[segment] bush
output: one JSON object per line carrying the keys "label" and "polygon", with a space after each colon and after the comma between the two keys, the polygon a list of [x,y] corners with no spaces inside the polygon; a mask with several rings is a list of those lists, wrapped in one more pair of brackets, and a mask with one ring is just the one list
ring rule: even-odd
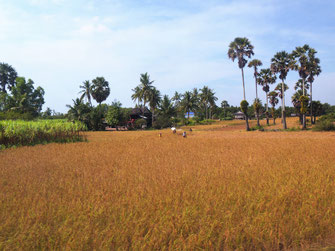
{"label": "bush", "polygon": [[136,129],[142,129],[143,126],[147,126],[147,121],[145,119],[141,118],[142,119],[137,119],[134,124]]}
{"label": "bush", "polygon": [[322,121],[326,121],[326,120],[334,122],[335,120],[335,113],[332,113],[325,115],[322,116],[317,120],[321,122]]}
{"label": "bush", "polygon": [[171,127],[172,126],[172,122],[170,118],[166,117],[161,117],[161,116],[157,118],[155,122],[154,120],[153,126],[155,129],[159,129]]}
{"label": "bush", "polygon": [[34,117],[31,113],[27,112],[25,113],[21,113],[13,111],[8,111],[6,112],[0,112],[0,120],[26,120],[24,121],[33,120],[34,118]]}
{"label": "bush", "polygon": [[325,120],[323,121],[318,121],[318,122],[313,129],[315,131],[335,131],[335,126],[333,122],[329,120]]}
{"label": "bush", "polygon": [[256,130],[260,131],[264,131],[264,128],[261,126],[256,126],[258,125],[255,126],[250,128],[250,131],[256,131]]}

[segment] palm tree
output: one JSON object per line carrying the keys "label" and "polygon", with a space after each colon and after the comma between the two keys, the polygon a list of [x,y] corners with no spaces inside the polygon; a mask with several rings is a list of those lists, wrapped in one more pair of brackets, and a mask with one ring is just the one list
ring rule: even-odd
{"label": "palm tree", "polygon": [[259,119],[259,110],[260,106],[258,97],[257,84],[258,80],[257,82],[258,73],[257,68],[258,66],[262,66],[262,62],[261,61],[257,59],[253,59],[253,60],[249,62],[248,67],[251,68],[253,67],[254,71],[255,85],[256,95],[256,99],[254,101],[254,107],[258,109],[255,109],[256,116],[257,120],[257,125],[260,126]]}
{"label": "palm tree", "polygon": [[226,117],[226,108],[230,108],[229,107],[228,101],[224,100],[221,102],[221,107],[223,108],[224,112],[224,117]]}
{"label": "palm tree", "polygon": [[210,118],[208,111],[208,108],[210,108],[210,112],[211,114],[211,110],[215,105],[215,101],[219,100],[217,99],[219,98],[215,97],[215,92],[207,86],[205,86],[200,90],[201,92],[199,96],[200,96],[200,101],[203,105],[205,108],[205,118],[208,119]]}
{"label": "palm tree", "polygon": [[149,94],[148,99],[149,104],[152,111],[152,126],[154,121],[154,116],[155,110],[160,103],[161,101],[161,95],[159,90],[154,87],[153,86],[150,90]]}
{"label": "palm tree", "polygon": [[246,38],[236,37],[233,42],[230,43],[228,53],[228,57],[233,61],[238,58],[238,65],[241,70],[242,74],[243,92],[243,96],[244,100],[246,100],[245,91],[244,74],[243,69],[248,61],[243,57],[247,56],[245,57],[251,58],[252,55],[254,55],[253,49],[254,49],[253,45],[251,45],[250,41]]}
{"label": "palm tree", "polygon": [[79,94],[83,94],[81,96],[81,99],[85,97],[86,97],[87,100],[92,107],[91,98],[91,84],[89,80],[85,80],[87,81],[84,81],[82,85],[80,85],[81,90],[82,89],[79,93]]}
{"label": "palm tree", "polygon": [[300,88],[300,90],[296,91],[291,98],[292,103],[296,110],[296,111],[299,115],[299,120],[301,125],[303,124],[303,120],[301,110],[301,104],[300,99],[302,95],[303,97],[303,92]]}
{"label": "palm tree", "polygon": [[274,91],[273,91],[269,93],[269,101],[272,106],[272,111],[273,121],[274,126],[275,124],[275,109],[276,103],[277,105],[279,101],[277,97],[278,95],[278,93]]}
{"label": "palm tree", "polygon": [[160,114],[166,117],[171,117],[175,115],[175,110],[171,101],[168,96],[169,95],[164,95],[159,107],[160,111]]}
{"label": "palm tree", "polygon": [[294,62],[292,59],[291,55],[289,55],[286,51],[283,51],[276,53],[272,59],[271,60],[271,70],[274,74],[279,73],[279,77],[282,81],[282,111],[283,129],[287,129],[286,119],[285,110],[285,99],[284,84],[284,80],[285,80],[290,69],[293,69]]}
{"label": "palm tree", "polygon": [[267,125],[269,125],[268,106],[268,93],[270,89],[269,86],[269,84],[274,84],[276,80],[276,76],[271,73],[273,72],[269,69],[262,69],[259,74],[257,80],[259,85],[261,85],[263,90],[266,94],[266,113]]}
{"label": "palm tree", "polygon": [[254,71],[255,85],[256,95],[256,99],[258,99],[257,84],[258,70],[257,72],[258,68],[256,67],[261,66],[262,66],[262,62],[261,61],[257,59],[253,59],[253,60],[249,62],[248,67],[251,68],[253,67]]}
{"label": "palm tree", "polygon": [[69,118],[73,120],[78,120],[83,122],[87,122],[88,120],[89,113],[91,110],[91,108],[87,105],[83,103],[83,98],[78,98],[75,100],[71,100],[73,101],[73,105],[66,105],[69,109],[68,114]]}
{"label": "palm tree", "polygon": [[[292,55],[297,61],[295,65],[294,69],[297,70],[302,81],[303,99],[307,101],[306,90],[305,85],[308,81],[311,85],[311,91],[312,89],[312,84],[314,80],[314,77],[320,74],[321,73],[320,60],[314,56],[317,52],[312,48],[308,46],[310,45],[305,44],[304,46],[300,47],[296,47],[296,48],[292,53]],[[307,113],[303,112],[303,129],[306,129],[306,114]],[[306,110],[305,104],[303,102],[302,105],[302,110]]]}
{"label": "palm tree", "polygon": [[106,100],[110,93],[109,83],[103,78],[105,77],[98,77],[93,80],[92,81],[91,94],[94,99],[101,105],[102,102]]}
{"label": "palm tree", "polygon": [[208,110],[209,102],[211,94],[210,89],[209,90],[208,86],[205,86],[200,90],[201,92],[199,96],[200,96],[200,101],[204,107],[205,109],[205,119],[208,119]]}
{"label": "palm tree", "polygon": [[137,86],[133,89],[131,90],[134,92],[131,96],[131,98],[135,103],[137,100],[137,105],[140,106],[140,102],[142,102],[142,97],[141,90],[139,86]]}
{"label": "palm tree", "polygon": [[183,99],[181,101],[181,106],[183,110],[187,112],[188,116],[188,120],[189,118],[189,116],[190,112],[195,110],[197,106],[196,105],[196,100],[195,102],[194,97],[191,92],[187,91],[183,94]]}
{"label": "palm tree", "polygon": [[[284,89],[282,88],[282,84],[280,83],[276,86],[275,91],[279,92],[278,93],[279,98],[282,100],[282,104],[283,102],[283,98],[285,94],[283,96],[283,90],[284,92],[290,88],[285,84],[284,85]],[[282,118],[282,122],[283,124],[283,120]]]}
{"label": "palm tree", "polygon": [[315,124],[315,115],[313,121],[313,109],[312,90],[312,85],[314,81],[314,77],[319,75],[321,73],[320,60],[320,59],[315,57],[316,52],[317,51],[311,48],[309,52],[310,63],[309,66],[310,69],[308,79],[307,77],[307,82],[311,83],[310,84],[310,97],[311,103],[310,101],[311,110],[310,108],[311,122],[313,124]]}
{"label": "palm tree", "polygon": [[174,94],[174,95],[171,100],[174,101],[176,107],[177,105],[178,107],[178,105],[182,98],[182,94],[179,94],[176,90]]}
{"label": "palm tree", "polygon": [[145,105],[148,101],[149,103],[150,94],[153,87],[152,85],[154,81],[150,81],[150,74],[149,76],[147,72],[145,73],[140,75],[140,84],[138,87],[140,91],[141,95],[141,99],[143,103],[143,115],[145,110]]}

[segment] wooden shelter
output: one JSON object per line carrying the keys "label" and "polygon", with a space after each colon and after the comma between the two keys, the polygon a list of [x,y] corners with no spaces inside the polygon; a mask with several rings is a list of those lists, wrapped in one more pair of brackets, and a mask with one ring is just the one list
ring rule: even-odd
{"label": "wooden shelter", "polygon": [[138,120],[136,119],[141,119],[141,118],[146,120],[147,122],[147,126],[150,127],[152,123],[152,115],[151,111],[147,108],[143,109],[142,107],[140,108],[136,108],[132,109],[132,110],[130,114],[130,120],[133,121]]}

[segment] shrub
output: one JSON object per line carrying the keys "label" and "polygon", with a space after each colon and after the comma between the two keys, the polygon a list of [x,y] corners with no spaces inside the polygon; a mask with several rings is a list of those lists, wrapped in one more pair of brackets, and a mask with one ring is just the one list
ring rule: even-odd
{"label": "shrub", "polygon": [[155,129],[159,129],[171,127],[172,126],[172,122],[170,118],[161,116],[159,116],[156,120],[155,122],[154,120],[153,126]]}
{"label": "shrub", "polygon": [[138,129],[142,129],[143,126],[147,126],[147,121],[145,119],[141,118],[142,119],[137,119],[134,124],[135,124],[135,128]]}
{"label": "shrub", "polygon": [[335,131],[335,126],[333,122],[329,120],[324,120],[322,121],[318,121],[318,122],[313,129],[315,131]]}
{"label": "shrub", "polygon": [[318,121],[322,122],[320,121],[324,121],[328,120],[334,122],[335,120],[335,113],[331,113],[326,115],[321,116],[318,120]]}

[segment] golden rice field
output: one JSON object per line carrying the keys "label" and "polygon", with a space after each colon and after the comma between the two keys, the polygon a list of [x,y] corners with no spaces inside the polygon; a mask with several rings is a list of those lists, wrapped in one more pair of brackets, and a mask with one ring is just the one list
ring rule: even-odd
{"label": "golden rice field", "polygon": [[[158,137],[159,131],[117,132],[99,132],[87,133],[88,142],[40,145],[0,151],[0,250],[149,250],[257,250],[304,249],[331,246],[335,244],[335,132],[324,133],[308,131],[286,132],[245,132],[243,121],[231,121],[208,126],[193,127],[193,132],[185,139],[179,134],[174,136],[170,130],[162,130],[162,137]],[[296,119],[290,119],[289,126],[296,125]]]}

